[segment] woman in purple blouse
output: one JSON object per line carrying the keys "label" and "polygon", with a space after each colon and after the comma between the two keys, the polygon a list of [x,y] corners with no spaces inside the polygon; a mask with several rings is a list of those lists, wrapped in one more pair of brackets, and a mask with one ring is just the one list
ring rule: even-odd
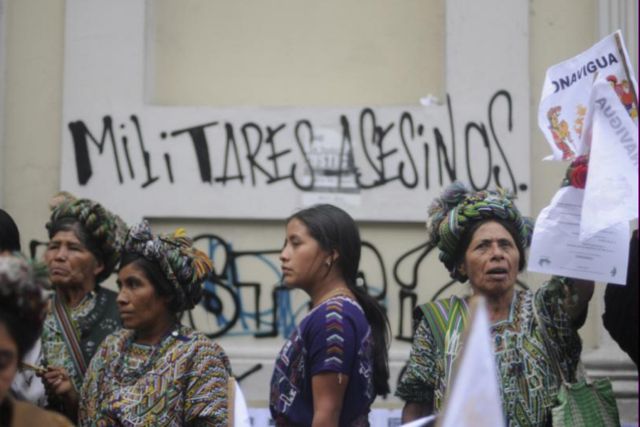
{"label": "woman in purple blouse", "polygon": [[357,226],[349,214],[334,206],[325,204],[311,207],[295,213],[287,221],[285,242],[280,256],[284,284],[289,287],[303,289],[310,297],[313,308],[288,339],[277,358],[271,382],[270,409],[277,426],[368,426],[368,414],[372,403],[377,395],[386,395],[389,391],[388,349],[389,331],[387,318],[381,306],[363,288],[356,285],[356,280],[361,250],[361,242]]}

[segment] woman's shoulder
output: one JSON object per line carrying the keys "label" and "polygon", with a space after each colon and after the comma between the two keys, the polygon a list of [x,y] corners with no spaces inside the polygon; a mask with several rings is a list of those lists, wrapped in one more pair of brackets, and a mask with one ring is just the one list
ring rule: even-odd
{"label": "woman's shoulder", "polygon": [[442,318],[448,318],[452,313],[457,311],[463,314],[467,313],[469,309],[468,304],[468,298],[455,295],[433,301],[432,301],[416,306],[414,310],[414,320],[418,321],[425,317],[432,316]]}
{"label": "woman's shoulder", "polygon": [[13,401],[12,403],[14,410],[12,425],[17,426],[40,426],[63,427],[70,427],[74,425],[66,418],[60,414],[52,411],[45,410],[27,402],[17,401]]}
{"label": "woman's shoulder", "polygon": [[180,334],[176,339],[178,345],[174,347],[172,351],[180,357],[188,357],[192,366],[207,366],[206,370],[213,369],[224,371],[231,375],[231,365],[228,357],[222,346],[201,332],[188,327],[181,327]]}
{"label": "woman's shoulder", "polygon": [[184,327],[181,332],[181,335],[186,338],[185,342],[192,346],[197,348],[208,349],[212,349],[220,352],[224,352],[223,348],[215,341],[202,332],[188,327]]}
{"label": "woman's shoulder", "polygon": [[451,307],[457,305],[461,305],[468,308],[468,304],[469,296],[464,296],[452,295],[446,298],[442,298],[432,301],[428,302],[422,305],[430,305],[438,307]]}
{"label": "woman's shoulder", "polygon": [[125,344],[124,343],[132,336],[133,331],[124,328],[120,328],[106,336],[104,340],[100,343],[91,360],[90,365],[99,371],[103,366],[107,365],[121,353]]}
{"label": "woman's shoulder", "polygon": [[348,297],[342,296],[336,296],[325,301],[316,307],[304,318],[299,327],[299,334],[306,343],[314,340],[319,337],[323,337],[337,333],[342,334],[353,334],[356,336],[365,336],[370,330],[370,325],[362,308],[356,301]]}
{"label": "woman's shoulder", "polygon": [[227,358],[227,356],[221,345],[203,333],[189,327],[183,326],[177,339],[181,347],[188,347],[190,352],[206,354],[212,356],[217,356]]}
{"label": "woman's shoulder", "polygon": [[120,328],[106,336],[102,343],[100,345],[101,348],[110,348],[119,346],[122,342],[129,339],[133,335],[133,331],[125,328]]}
{"label": "woman's shoulder", "polygon": [[351,297],[339,295],[328,299],[313,309],[306,318],[307,322],[320,319],[324,320],[329,319],[338,320],[336,321],[350,320],[356,322],[364,321],[366,324],[366,316],[363,309],[357,301]]}

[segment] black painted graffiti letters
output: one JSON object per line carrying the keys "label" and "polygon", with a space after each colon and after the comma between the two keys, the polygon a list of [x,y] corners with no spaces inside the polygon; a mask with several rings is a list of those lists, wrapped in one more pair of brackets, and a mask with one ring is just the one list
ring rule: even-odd
{"label": "black painted graffiti letters", "polygon": [[[321,123],[307,117],[295,119],[239,122],[217,117],[187,126],[173,126],[169,123],[160,123],[163,129],[153,129],[158,123],[148,124],[135,113],[122,120],[109,114],[68,122],[78,185],[89,186],[96,175],[111,167],[115,185],[135,185],[142,190],[162,183],[179,186],[195,177],[200,184],[212,187],[229,186],[236,188],[266,188],[270,186],[287,185],[302,191],[361,192],[389,186],[415,191],[429,190],[434,184],[438,189],[459,178],[467,182],[476,190],[494,186],[503,186],[516,193],[527,189],[526,183],[518,184],[509,157],[518,141],[512,141],[513,113],[511,96],[507,90],[499,90],[487,101],[486,116],[480,120],[466,121],[455,118],[455,105],[449,96],[446,103],[446,124],[429,124],[421,114],[408,111],[382,114],[372,108],[364,108],[357,113],[340,114],[328,125],[326,119]],[[463,147],[457,147],[456,132],[463,132]]]}

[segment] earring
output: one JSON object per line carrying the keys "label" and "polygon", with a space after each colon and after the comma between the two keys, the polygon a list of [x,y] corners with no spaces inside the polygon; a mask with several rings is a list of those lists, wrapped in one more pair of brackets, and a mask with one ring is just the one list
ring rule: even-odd
{"label": "earring", "polygon": [[462,264],[458,266],[454,267],[454,271],[453,272],[462,277],[465,277],[466,279],[467,275],[466,272]]}
{"label": "earring", "polygon": [[331,265],[331,263],[328,259],[326,262],[325,260],[325,265],[328,267],[332,266]]}

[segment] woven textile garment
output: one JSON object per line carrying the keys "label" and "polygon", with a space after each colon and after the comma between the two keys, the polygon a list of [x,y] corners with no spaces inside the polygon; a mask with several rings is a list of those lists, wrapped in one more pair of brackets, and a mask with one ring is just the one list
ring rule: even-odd
{"label": "woven textile garment", "polygon": [[308,313],[291,335],[283,347],[275,363],[271,384],[270,409],[277,426],[304,425],[311,425],[313,417],[313,400],[311,382],[313,375],[325,372],[332,372],[348,375],[349,381],[345,393],[340,420],[340,426],[353,426],[368,425],[368,415],[371,404],[375,398],[373,382],[373,340],[370,327],[361,307],[352,299],[342,296],[335,296],[320,304]]}
{"label": "woven textile garment", "polygon": [[207,425],[216,426],[227,425],[227,384],[230,373],[229,361],[222,348],[203,334],[181,325],[154,346],[133,343],[133,331],[125,329],[118,331],[105,340],[91,362],[82,390],[79,414],[80,426],[109,426],[114,425],[159,426]]}
{"label": "woven textile garment", "polygon": [[[69,308],[69,316],[75,329],[79,334],[80,347],[87,365],[105,337],[120,328],[120,318],[116,301],[116,295],[113,291],[97,286],[95,291],[90,292],[76,307]],[[77,371],[59,325],[53,314],[49,312],[45,320],[42,335],[42,348],[44,363],[53,367],[65,367],[76,390],[80,390],[83,380],[81,373]]]}
{"label": "woven textile garment", "polygon": [[[515,290],[508,319],[493,324],[490,330],[493,338],[504,412],[511,426],[544,426],[550,416],[550,409],[554,404],[559,385],[534,317],[533,304],[538,308],[540,316],[553,340],[565,357],[561,367],[568,378],[574,379],[581,350],[581,342],[576,330],[581,326],[572,323],[564,308],[565,301],[570,301],[574,289],[553,279],[536,292]],[[465,299],[454,296],[449,299],[427,304],[418,309],[419,319],[407,367],[398,384],[396,395],[407,402],[433,402],[435,412],[440,412],[446,394],[453,362],[460,351],[460,338],[468,307]],[[440,325],[436,331],[432,330],[424,314],[425,310],[430,313],[436,324]],[[453,319],[449,318],[448,313],[453,313]]]}

